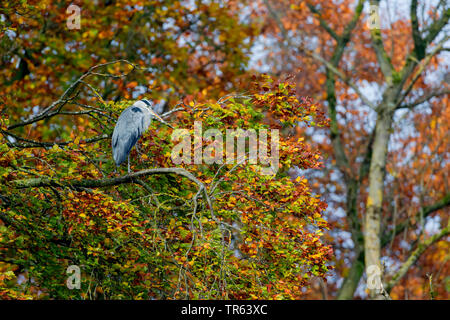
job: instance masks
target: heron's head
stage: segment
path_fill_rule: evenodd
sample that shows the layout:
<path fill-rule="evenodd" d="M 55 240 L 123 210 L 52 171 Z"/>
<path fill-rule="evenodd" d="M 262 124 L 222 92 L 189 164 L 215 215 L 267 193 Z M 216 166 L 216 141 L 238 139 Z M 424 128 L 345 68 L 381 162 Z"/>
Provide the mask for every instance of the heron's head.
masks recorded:
<path fill-rule="evenodd" d="M 151 114 L 153 118 L 170 127 L 173 128 L 172 126 L 165 121 L 153 110 L 153 106 L 152 102 L 146 99 L 142 99 L 138 102 L 141 102 L 145 104 L 145 107 L 147 107 Z"/>

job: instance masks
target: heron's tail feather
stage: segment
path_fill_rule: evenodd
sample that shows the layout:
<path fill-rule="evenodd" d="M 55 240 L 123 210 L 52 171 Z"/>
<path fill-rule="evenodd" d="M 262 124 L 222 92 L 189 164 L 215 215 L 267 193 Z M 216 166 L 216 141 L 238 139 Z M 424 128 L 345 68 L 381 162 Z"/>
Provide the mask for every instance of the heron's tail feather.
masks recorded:
<path fill-rule="evenodd" d="M 139 138 L 139 135 L 135 133 L 130 133 L 128 137 L 128 139 L 119 139 L 115 145 L 113 145 L 113 157 L 116 164 L 118 166 L 126 160 L 132 148 L 136 143 Z"/>

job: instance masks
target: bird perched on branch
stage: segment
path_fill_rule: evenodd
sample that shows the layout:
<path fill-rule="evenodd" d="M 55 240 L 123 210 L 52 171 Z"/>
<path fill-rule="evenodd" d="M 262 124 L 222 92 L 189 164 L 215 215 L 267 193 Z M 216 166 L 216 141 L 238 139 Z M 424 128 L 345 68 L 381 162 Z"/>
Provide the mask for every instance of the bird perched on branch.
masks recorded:
<path fill-rule="evenodd" d="M 119 117 L 114 129 L 112 137 L 112 145 L 113 157 L 117 167 L 126 160 L 128 156 L 128 172 L 130 172 L 130 159 L 129 155 L 132 148 L 136 143 L 142 134 L 147 130 L 151 123 L 152 119 L 155 119 L 171 127 L 173 127 L 166 122 L 157 114 L 153 111 L 151 102 L 145 99 L 143 99 L 136 102 L 131 106 L 124 110 Z"/>

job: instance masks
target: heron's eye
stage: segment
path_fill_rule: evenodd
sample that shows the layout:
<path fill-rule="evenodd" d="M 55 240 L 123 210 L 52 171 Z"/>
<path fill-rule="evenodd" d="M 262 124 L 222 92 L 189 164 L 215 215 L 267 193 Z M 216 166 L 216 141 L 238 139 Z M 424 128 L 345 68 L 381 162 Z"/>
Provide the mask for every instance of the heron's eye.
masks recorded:
<path fill-rule="evenodd" d="M 142 112 L 139 108 L 135 107 L 134 106 L 131 110 L 134 112 L 141 112 L 142 114 Z"/>

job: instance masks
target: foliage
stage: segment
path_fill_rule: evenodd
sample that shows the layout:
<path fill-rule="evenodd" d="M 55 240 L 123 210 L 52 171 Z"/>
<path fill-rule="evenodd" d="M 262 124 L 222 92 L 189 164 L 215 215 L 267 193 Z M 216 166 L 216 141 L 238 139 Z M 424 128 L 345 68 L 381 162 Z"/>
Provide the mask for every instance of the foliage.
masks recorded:
<path fill-rule="evenodd" d="M 139 98 L 153 99 L 175 128 L 192 128 L 194 120 L 201 120 L 205 129 L 291 127 L 297 121 L 310 125 L 328 125 L 319 108 L 308 99 L 298 100 L 291 84 L 273 82 L 268 78 L 255 78 L 246 98 L 223 96 L 237 87 L 244 74 L 256 28 L 236 13 L 245 8 L 245 3 L 240 1 L 77 1 L 73 3 L 81 8 L 81 29 L 69 29 L 66 24 L 69 14 L 65 1 L 9 1 L 0 7 L 0 131 L 0 299 L 53 298 L 87 299 L 240 298 L 295 298 L 300 296 L 312 276 L 324 277 L 332 250 L 320 240 L 322 230 L 328 226 L 320 216 L 326 205 L 311 191 L 306 179 L 291 180 L 286 171 L 292 165 L 310 168 L 320 168 L 320 155 L 301 139 L 281 137 L 280 166 L 277 176 L 261 176 L 253 165 L 183 165 L 168 173 L 146 174 L 116 183 L 117 174 L 111 158 L 110 136 L 120 112 Z M 170 155 L 175 142 L 170 140 L 171 129 L 154 123 L 139 141 L 139 153 L 132 151 L 132 168 L 136 173 L 151 168 L 174 168 Z M 81 290 L 68 290 L 66 268 L 74 264 L 81 267 Z"/>
<path fill-rule="evenodd" d="M 102 299 L 253 298 L 291 299 L 300 297 L 312 276 L 324 277 L 329 269 L 327 263 L 333 251 L 319 239 L 327 225 L 321 216 L 326 206 L 311 190 L 306 179 L 291 180 L 286 171 L 294 164 L 306 169 L 320 167 L 320 155 L 299 139 L 280 138 L 280 161 L 278 174 L 270 176 L 261 175 L 256 166 L 246 162 L 227 165 L 182 164 L 198 181 L 178 175 L 151 175 L 109 187 L 89 188 L 79 186 L 82 181 L 88 184 L 114 177 L 114 165 L 110 155 L 109 139 L 86 143 L 78 138 L 71 142 L 48 147 L 11 144 L 3 134 L 0 154 L 1 170 L 1 252 L 6 276 L 11 275 L 10 269 L 27 277 L 26 286 L 10 283 L 4 297 L 15 298 L 22 294 L 43 298 Z M 228 97 L 215 102 L 189 103 L 173 114 L 171 122 L 175 128 L 193 128 L 194 121 L 202 121 L 205 130 L 213 127 L 223 131 L 236 128 L 270 128 L 267 119 L 279 118 L 278 128 L 303 120 L 308 125 L 328 125 L 319 108 L 306 99 L 298 100 L 293 84 L 273 82 L 269 77 L 254 79 L 253 94 L 243 97 Z M 140 155 L 132 149 L 132 171 L 141 171 L 147 168 L 174 167 L 170 152 L 176 142 L 168 139 L 172 130 L 153 121 L 151 127 L 140 140 Z M 65 286 L 67 266 L 80 265 L 82 272 L 81 290 L 70 290 Z M 98 108 L 116 115 L 133 101 L 118 103 L 98 104 Z M 6 133 L 10 120 L 3 112 L 1 129 Z M 111 133 L 115 121 L 109 121 L 103 131 Z M 205 186 L 206 194 L 201 194 L 197 181 Z"/>
<path fill-rule="evenodd" d="M 78 95 L 78 104 L 87 105 L 100 95 L 103 100 L 116 102 L 125 99 L 134 99 L 145 96 L 166 107 L 186 96 L 218 98 L 236 85 L 246 65 L 254 30 L 253 26 L 237 20 L 232 10 L 237 6 L 235 1 L 208 1 L 208 5 L 200 2 L 164 0 L 76 1 L 72 4 L 80 6 L 81 22 L 80 29 L 69 29 L 66 24 L 70 16 L 66 11 L 69 4 L 65 1 L 22 1 L 16 0 L 2 3 L 0 25 L 0 103 L 12 109 L 9 113 L 11 120 L 19 120 L 50 105 L 82 74 L 86 73 L 91 66 L 124 59 L 131 61 L 133 65 L 124 63 L 111 64 L 98 71 L 110 76 L 85 79 L 76 90 L 69 90 L 68 97 Z M 42 139 L 67 139 L 62 134 L 74 125 L 83 127 L 83 123 L 70 122 L 83 120 L 57 115 L 58 130 L 48 130 L 44 123 L 34 129 L 30 137 Z M 23 128 L 17 128 L 15 133 L 25 133 Z"/>
<path fill-rule="evenodd" d="M 448 298 L 448 235 L 433 237 L 446 229 L 450 199 L 448 189 L 448 32 L 449 8 L 446 2 L 337 1 L 247 0 L 206 1 L 142 0 L 74 1 L 81 9 L 81 30 L 67 28 L 67 2 L 59 1 L 14 0 L 3 3 L 0 9 L 0 99 L 2 184 L 0 195 L 0 294 L 2 298 L 70 297 L 77 298 L 206 298 L 347 298 L 366 297 L 364 275 L 365 258 L 385 268 L 381 277 L 393 298 Z M 133 170 L 141 173 L 132 179 L 116 180 L 109 142 L 114 123 L 121 111 L 139 98 L 150 98 L 175 128 L 185 128 L 192 136 L 195 121 L 201 121 L 203 131 L 214 128 L 225 134 L 226 129 L 280 128 L 280 167 L 275 177 L 261 176 L 256 165 L 175 165 L 169 156 L 177 141 L 170 141 L 171 129 L 154 123 L 140 142 L 140 152 L 132 150 Z M 71 263 L 83 263 L 83 292 L 68 291 L 64 285 L 65 269 Z M 368 225 L 381 229 L 375 233 L 380 245 L 368 251 L 380 253 L 381 259 L 367 252 Z M 379 7 L 381 30 L 370 28 L 369 21 L 369 5 Z M 331 252 L 324 242 L 333 243 L 333 272 L 325 285 L 324 271 Z M 262 70 L 287 81 L 273 81 L 268 77 L 252 77 Z M 203 140 L 205 150 L 221 143 Z M 328 124 L 320 105 L 327 107 Z M 38 260 L 49 268 L 36 266 Z"/>

